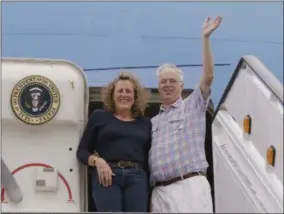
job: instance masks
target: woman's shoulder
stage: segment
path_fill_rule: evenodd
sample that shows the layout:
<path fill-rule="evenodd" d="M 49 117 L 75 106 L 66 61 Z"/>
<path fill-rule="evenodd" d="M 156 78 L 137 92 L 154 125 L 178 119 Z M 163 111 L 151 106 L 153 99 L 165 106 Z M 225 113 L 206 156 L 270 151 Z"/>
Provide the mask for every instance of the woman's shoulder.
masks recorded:
<path fill-rule="evenodd" d="M 92 111 L 91 116 L 97 116 L 105 114 L 107 112 L 103 109 L 96 109 Z"/>
<path fill-rule="evenodd" d="M 150 118 L 146 116 L 140 116 L 140 119 L 146 122 L 151 122 L 151 118 Z"/>
<path fill-rule="evenodd" d="M 152 125 L 151 120 L 152 119 L 146 116 L 142 116 L 141 115 L 140 120 L 144 122 L 142 123 L 144 123 L 151 126 Z"/>
<path fill-rule="evenodd" d="M 94 119 L 96 120 L 100 119 L 104 120 L 108 118 L 109 118 L 109 117 L 111 113 L 103 109 L 97 109 L 93 111 L 92 112 L 90 116 L 90 119 Z"/>

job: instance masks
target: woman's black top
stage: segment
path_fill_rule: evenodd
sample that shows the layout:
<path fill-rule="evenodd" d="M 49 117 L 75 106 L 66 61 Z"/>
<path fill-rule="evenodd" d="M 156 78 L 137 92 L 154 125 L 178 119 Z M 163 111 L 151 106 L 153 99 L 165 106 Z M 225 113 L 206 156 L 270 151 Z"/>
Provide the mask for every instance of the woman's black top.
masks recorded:
<path fill-rule="evenodd" d="M 151 129 L 152 127 L 150 118 L 141 116 L 132 121 L 122 121 L 118 119 L 110 112 L 103 110 L 95 110 L 91 115 L 80 142 L 77 152 L 77 157 L 79 161 L 88 166 L 88 157 L 96 151 L 105 161 L 119 161 L 121 160 L 138 162 L 148 167 L 148 153 L 151 146 Z"/>

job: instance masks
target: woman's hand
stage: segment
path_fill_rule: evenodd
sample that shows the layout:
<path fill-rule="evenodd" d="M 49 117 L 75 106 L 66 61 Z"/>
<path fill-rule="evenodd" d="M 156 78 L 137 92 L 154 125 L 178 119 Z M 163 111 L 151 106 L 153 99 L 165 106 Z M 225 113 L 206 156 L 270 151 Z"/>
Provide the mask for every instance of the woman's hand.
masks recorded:
<path fill-rule="evenodd" d="M 112 176 L 116 176 L 115 175 L 112 171 L 110 167 L 104 159 L 100 158 L 98 158 L 95 162 L 95 163 L 97 170 L 99 178 L 99 183 L 106 187 L 111 185 L 112 183 Z"/>

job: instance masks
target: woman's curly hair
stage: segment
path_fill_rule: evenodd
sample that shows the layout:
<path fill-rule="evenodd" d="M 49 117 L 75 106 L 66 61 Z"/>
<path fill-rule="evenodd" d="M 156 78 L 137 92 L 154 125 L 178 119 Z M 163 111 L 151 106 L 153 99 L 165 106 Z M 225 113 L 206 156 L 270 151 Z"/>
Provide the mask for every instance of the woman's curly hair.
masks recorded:
<path fill-rule="evenodd" d="M 113 113 L 115 112 L 115 103 L 113 99 L 113 96 L 116 83 L 120 80 L 128 80 L 133 84 L 134 94 L 134 101 L 131 111 L 132 109 L 132 116 L 135 118 L 144 115 L 144 112 L 147 106 L 148 101 L 150 94 L 150 92 L 140 84 L 140 82 L 132 73 L 128 72 L 121 72 L 119 75 L 104 88 L 103 88 L 101 92 L 102 100 L 105 109 Z"/>

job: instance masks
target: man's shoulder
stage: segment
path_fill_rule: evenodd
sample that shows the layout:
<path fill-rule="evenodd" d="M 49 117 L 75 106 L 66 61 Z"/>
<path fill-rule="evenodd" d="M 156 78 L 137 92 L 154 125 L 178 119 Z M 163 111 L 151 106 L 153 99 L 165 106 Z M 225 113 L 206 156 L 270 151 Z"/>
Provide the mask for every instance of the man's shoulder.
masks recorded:
<path fill-rule="evenodd" d="M 152 124 L 156 124 L 159 116 L 159 114 L 151 118 L 151 120 Z"/>

